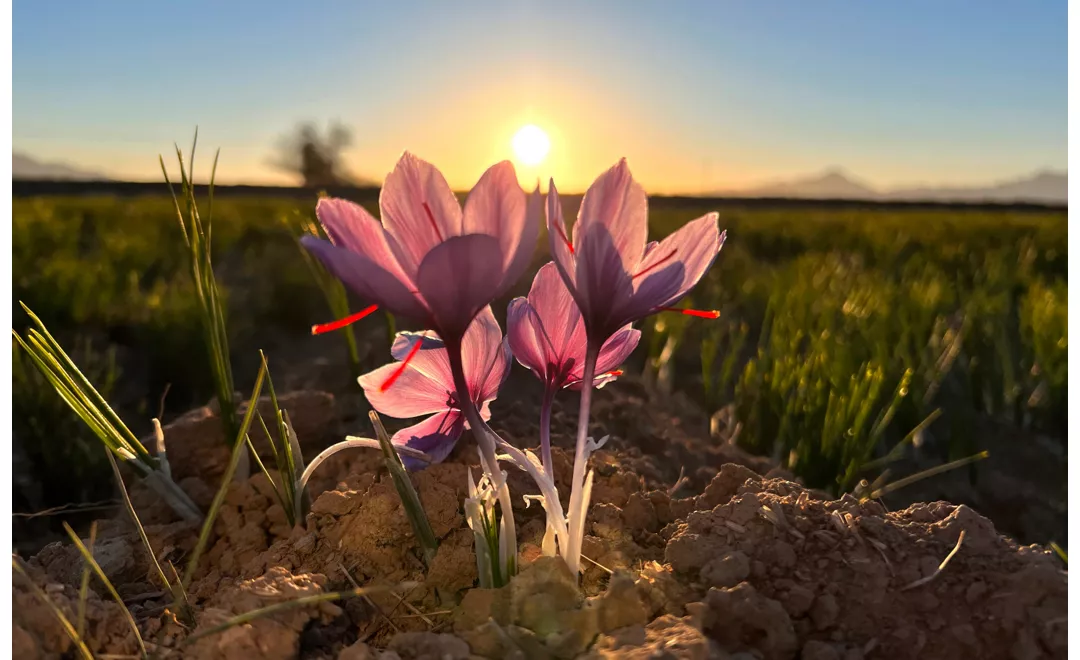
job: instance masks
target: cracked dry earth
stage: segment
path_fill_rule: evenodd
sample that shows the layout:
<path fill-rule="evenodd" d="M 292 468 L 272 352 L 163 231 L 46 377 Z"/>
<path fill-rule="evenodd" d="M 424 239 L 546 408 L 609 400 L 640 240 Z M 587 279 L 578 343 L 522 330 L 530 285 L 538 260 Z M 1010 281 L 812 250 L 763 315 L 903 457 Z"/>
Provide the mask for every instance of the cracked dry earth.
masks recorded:
<path fill-rule="evenodd" d="M 580 590 L 562 560 L 540 557 L 541 507 L 526 508 L 520 495 L 530 492 L 528 477 L 512 472 L 522 571 L 502 590 L 477 589 L 472 537 L 461 511 L 467 468 L 475 452 L 468 436 L 447 462 L 412 475 L 441 546 L 430 570 L 426 570 L 391 482 L 375 450 L 342 452 L 322 466 L 311 482 L 312 506 L 304 527 L 289 528 L 264 475 L 231 484 L 211 540 L 188 590 L 197 617 L 194 631 L 180 624 L 152 570 L 136 531 L 123 512 L 99 523 L 94 554 L 126 603 L 151 654 L 164 658 L 265 659 L 663 658 L 851 660 L 882 658 L 1065 658 L 1067 649 L 1067 576 L 1060 561 L 1046 547 L 1017 545 L 971 508 L 940 502 L 915 504 L 901 511 L 805 489 L 783 472 L 708 435 L 708 421 L 679 398 L 646 407 L 641 386 L 623 381 L 598 392 L 592 433 L 612 435 L 610 443 L 593 457 L 596 474 Z M 182 486 L 205 510 L 228 460 L 212 409 L 194 410 L 166 427 L 171 462 Z M 75 657 L 73 646 L 52 613 L 17 574 L 14 587 L 14 658 Z M 29 575 L 74 622 L 83 562 L 72 545 L 56 543 L 27 559 Z M 133 482 L 132 496 L 157 557 L 183 568 L 199 531 L 178 519 L 147 490 Z M 84 640 L 94 654 L 131 655 L 139 648 L 120 606 L 93 579 L 85 608 Z M 330 394 L 305 390 L 282 397 L 310 456 L 357 420 L 340 414 Z M 187 637 L 257 608 L 329 591 L 405 583 L 409 587 L 285 610 L 190 642 Z M 495 429 L 520 446 L 536 445 L 534 404 L 520 399 L 496 404 Z M 570 404 L 554 413 L 555 467 L 563 496 L 568 498 L 569 452 L 574 415 Z M 683 465 L 692 467 L 678 491 L 668 494 Z"/>

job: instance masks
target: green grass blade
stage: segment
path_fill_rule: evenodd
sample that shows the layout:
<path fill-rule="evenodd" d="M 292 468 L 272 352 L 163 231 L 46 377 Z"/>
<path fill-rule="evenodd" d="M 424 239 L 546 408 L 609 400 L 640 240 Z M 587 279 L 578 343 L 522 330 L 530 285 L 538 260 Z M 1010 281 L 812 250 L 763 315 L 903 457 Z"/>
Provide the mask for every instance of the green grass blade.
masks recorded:
<path fill-rule="evenodd" d="M 94 572 L 104 585 L 113 599 L 121 609 L 124 614 L 128 624 L 135 636 L 143 658 L 147 657 L 147 651 L 140 632 L 133 616 L 100 566 L 78 536 L 65 520 L 63 527 L 86 562 L 90 565 Z"/>
<path fill-rule="evenodd" d="M 217 634 L 237 626 L 252 622 L 252 621 L 296 608 L 353 597 L 360 597 L 392 590 L 391 586 L 375 586 L 344 591 L 322 593 L 273 604 L 244 613 L 231 618 L 223 623 L 191 635 L 184 640 L 185 644 L 194 642 L 201 638 Z M 406 583 L 396 588 L 410 588 L 412 584 Z"/>
<path fill-rule="evenodd" d="M 977 454 L 936 466 L 890 483 L 870 493 L 868 499 L 877 499 L 885 495 L 927 478 L 985 459 L 989 456 L 989 452 L 983 451 Z"/>
<path fill-rule="evenodd" d="M 64 630 L 75 646 L 83 660 L 94 660 L 94 657 L 74 626 L 63 612 L 42 589 L 35 584 L 21 564 L 21 560 L 13 556 L 12 559 L 13 569 L 25 578 L 27 583 L 37 598 L 50 609 Z"/>
<path fill-rule="evenodd" d="M 430 567 L 438 548 L 438 542 L 419 497 L 398 454 L 394 449 L 389 436 L 376 411 L 371 411 L 369 415 L 375 430 L 387 467 L 418 542 L 420 543 L 426 563 Z"/>
<path fill-rule="evenodd" d="M 239 432 L 234 441 L 232 453 L 221 483 L 205 519 L 196 544 L 192 552 L 180 586 L 186 591 L 192 580 L 200 558 L 205 549 L 210 537 L 214 523 L 226 496 L 230 484 L 231 484 L 242 454 L 246 448 L 246 437 L 257 408 L 257 404 L 266 374 L 265 368 L 260 368 L 256 380 L 250 400 L 252 402 L 248 407 Z"/>
<path fill-rule="evenodd" d="M 171 592 L 175 591 L 173 585 L 166 576 L 150 543 L 143 526 L 132 503 L 117 462 L 109 452 L 108 458 L 124 502 L 125 507 L 135 526 L 146 551 L 150 559 L 161 584 Z"/>
<path fill-rule="evenodd" d="M 86 602 L 88 597 L 91 568 L 89 564 L 85 562 L 81 577 L 78 598 L 78 604 L 76 618 L 76 630 L 80 639 L 83 635 L 85 630 L 85 624 Z M 92 553 L 96 541 L 97 529 L 97 521 L 92 522 L 89 534 L 89 548 Z"/>

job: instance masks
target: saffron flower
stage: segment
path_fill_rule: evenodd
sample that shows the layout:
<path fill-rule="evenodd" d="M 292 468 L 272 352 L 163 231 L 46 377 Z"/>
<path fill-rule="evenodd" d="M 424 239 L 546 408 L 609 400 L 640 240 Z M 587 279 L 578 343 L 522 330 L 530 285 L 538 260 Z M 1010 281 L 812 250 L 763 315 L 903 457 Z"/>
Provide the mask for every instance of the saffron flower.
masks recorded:
<path fill-rule="evenodd" d="M 468 423 L 454 383 L 447 348 L 438 336 L 431 332 L 413 333 L 403 332 L 398 334 L 390 352 L 396 361 L 361 376 L 359 381 L 369 402 L 379 412 L 398 419 L 429 415 L 425 420 L 401 430 L 391 438 L 393 444 L 422 452 L 428 457 L 426 461 L 415 458 L 408 453 L 401 453 L 402 460 L 410 471 L 420 469 L 428 464 L 444 460 L 457 443 Z M 485 307 L 470 324 L 461 341 L 462 362 L 470 399 L 484 421 L 490 418 L 489 403 L 494 400 L 511 367 L 511 353 L 490 307 Z"/>
<path fill-rule="evenodd" d="M 551 180 L 547 201 L 547 219 L 553 260 L 583 315 L 585 329 L 591 340 L 602 341 L 625 325 L 660 311 L 680 311 L 715 318 L 716 312 L 690 310 L 671 310 L 671 306 L 685 296 L 711 266 L 727 235 L 718 231 L 718 214 L 713 212 L 691 221 L 660 242 L 647 242 L 647 198 L 644 190 L 632 177 L 627 162 L 623 159 L 594 181 L 583 198 L 571 238 L 567 233 L 557 190 Z"/>
<path fill-rule="evenodd" d="M 554 263 L 549 262 L 538 270 L 527 298 L 519 297 L 511 301 L 507 314 L 507 336 L 512 353 L 519 363 L 531 370 L 545 385 L 545 389 L 552 392 L 562 388 L 581 389 L 582 385 L 586 344 L 586 335 L 581 312 L 563 281 Z M 637 346 L 641 333 L 627 324 L 612 335 L 603 343 L 598 356 L 596 370 L 599 374 L 593 381 L 598 388 L 620 375 L 611 371 L 622 363 Z"/>
<path fill-rule="evenodd" d="M 660 242 L 647 242 L 647 197 L 642 187 L 634 181 L 624 158 L 594 181 L 583 198 L 571 240 L 567 233 L 557 190 L 551 180 L 547 202 L 547 220 L 554 263 L 581 311 L 586 336 L 583 381 L 592 382 L 603 343 L 623 326 L 659 311 L 672 310 L 671 306 L 685 296 L 712 264 L 726 237 L 718 231 L 718 214 L 712 212 L 690 222 Z M 581 390 L 571 495 L 567 518 L 568 549 L 563 555 L 573 573 L 579 572 L 587 506 L 591 497 L 592 471 L 586 472 L 586 464 L 591 451 L 587 436 L 592 387 Z M 677 309 L 688 314 L 716 318 L 719 313 Z"/>
<path fill-rule="evenodd" d="M 538 270 L 527 298 L 519 297 L 510 302 L 507 315 L 507 336 L 511 350 L 519 363 L 533 371 L 545 386 L 541 406 L 540 430 L 542 465 L 549 473 L 553 469 L 550 445 L 550 422 L 551 408 L 555 393 L 562 388 L 582 389 L 586 346 L 586 335 L 581 313 L 561 278 L 554 263 L 549 262 Z M 613 370 L 637 347 L 641 333 L 627 324 L 606 340 L 600 350 L 595 371 L 600 373 L 592 381 L 598 389 L 622 373 Z"/>
<path fill-rule="evenodd" d="M 526 269 L 534 251 L 539 229 L 540 200 L 538 188 L 529 202 L 519 185 L 513 165 L 508 160 L 495 164 L 483 174 L 471 192 L 463 210 L 438 168 L 406 151 L 386 179 L 380 195 L 381 223 L 362 207 L 345 199 L 322 198 L 315 211 L 330 240 L 305 235 L 301 242 L 337 277 L 363 298 L 435 331 L 447 342 L 459 340 L 472 320 L 483 308 L 513 285 Z"/>

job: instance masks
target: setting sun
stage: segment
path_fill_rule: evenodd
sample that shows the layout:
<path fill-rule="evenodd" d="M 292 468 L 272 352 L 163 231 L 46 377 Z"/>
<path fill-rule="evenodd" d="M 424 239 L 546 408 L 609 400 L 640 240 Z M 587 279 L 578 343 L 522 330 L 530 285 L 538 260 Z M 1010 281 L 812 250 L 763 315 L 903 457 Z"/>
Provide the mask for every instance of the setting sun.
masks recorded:
<path fill-rule="evenodd" d="M 546 132 L 534 125 L 526 125 L 517 131 L 512 140 L 512 145 L 515 155 L 522 164 L 530 166 L 538 165 L 544 160 L 550 148 L 550 142 Z"/>

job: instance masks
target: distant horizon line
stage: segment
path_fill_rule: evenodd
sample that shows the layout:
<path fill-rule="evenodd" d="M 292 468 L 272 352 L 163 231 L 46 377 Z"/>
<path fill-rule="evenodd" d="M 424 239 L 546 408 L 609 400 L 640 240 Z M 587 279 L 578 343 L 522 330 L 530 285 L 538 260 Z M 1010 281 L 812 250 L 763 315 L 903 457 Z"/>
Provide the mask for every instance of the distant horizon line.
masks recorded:
<path fill-rule="evenodd" d="M 793 196 L 743 196 L 712 193 L 649 193 L 650 198 L 677 200 L 689 200 L 787 206 L 823 205 L 830 206 L 857 206 L 862 205 L 908 207 L 930 207 L 939 208 L 952 207 L 996 209 L 1019 208 L 1067 210 L 1069 200 L 1029 199 L 950 199 L 877 197 L 873 198 Z M 138 196 L 144 195 L 166 194 L 165 180 L 155 181 L 13 179 L 13 196 L 19 198 L 58 194 L 110 194 Z M 275 191 L 291 197 L 296 194 L 367 192 L 373 193 L 382 189 L 379 185 L 345 185 L 325 187 L 308 187 L 304 186 L 214 183 L 215 190 L 227 195 Z M 576 192 L 560 192 L 560 196 L 566 198 L 578 198 L 584 195 L 584 191 Z M 195 182 L 196 187 L 207 188 L 208 182 Z M 455 195 L 466 195 L 469 190 L 455 190 Z M 150 190 L 160 186 L 160 191 Z"/>

